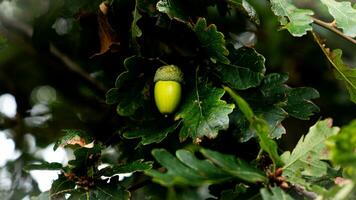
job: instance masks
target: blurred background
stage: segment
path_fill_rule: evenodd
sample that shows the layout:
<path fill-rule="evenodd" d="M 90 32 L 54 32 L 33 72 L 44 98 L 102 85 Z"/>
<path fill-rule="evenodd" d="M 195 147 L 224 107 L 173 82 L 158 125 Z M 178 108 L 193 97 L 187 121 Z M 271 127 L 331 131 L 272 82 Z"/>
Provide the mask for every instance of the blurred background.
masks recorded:
<path fill-rule="evenodd" d="M 30 199 L 30 195 L 49 190 L 52 180 L 57 177 L 58 171 L 37 171 L 27 172 L 22 170 L 24 165 L 30 161 L 38 161 L 57 162 L 65 164 L 73 157 L 72 152 L 60 148 L 53 152 L 53 142 L 63 134 L 62 129 L 81 129 L 104 132 L 102 137 L 115 131 L 115 127 L 100 127 L 100 122 L 114 119 L 113 109 L 105 105 L 105 88 L 113 87 L 117 67 L 121 66 L 122 58 L 106 56 L 90 59 L 95 49 L 88 49 L 88 46 L 98 47 L 95 41 L 86 40 L 96 31 L 80 34 L 86 22 L 79 23 L 74 16 L 67 17 L 71 11 L 55 10 L 66 1 L 54 0 L 0 0 L 0 32 L 7 40 L 5 45 L 0 47 L 0 199 Z M 251 30 L 234 36 L 243 43 L 256 44 L 257 51 L 266 57 L 267 72 L 287 72 L 290 76 L 288 84 L 293 87 L 307 86 L 317 89 L 321 97 L 315 101 L 321 111 L 306 122 L 289 118 L 283 122 L 288 132 L 279 142 L 284 150 L 293 148 L 301 135 L 306 133 L 309 127 L 321 118 L 332 117 L 336 126 L 344 125 L 356 117 L 356 106 L 351 102 L 343 84 L 334 78 L 331 66 L 310 34 L 301 38 L 294 38 L 286 31 L 278 31 L 279 23 L 268 7 L 266 1 L 260 0 L 251 2 L 259 14 L 261 22 L 260 27 L 252 27 Z M 316 26 L 318 33 L 325 38 L 329 47 L 342 49 L 345 63 L 352 67 L 356 67 L 356 46 L 348 42 L 331 32 Z M 294 2 L 300 7 L 313 9 L 319 19 L 330 20 L 325 7 L 315 1 L 300 0 Z M 100 81 L 100 85 L 93 82 L 93 77 Z M 130 10 L 123 14 L 131 15 Z M 50 30 L 43 28 L 50 26 Z"/>

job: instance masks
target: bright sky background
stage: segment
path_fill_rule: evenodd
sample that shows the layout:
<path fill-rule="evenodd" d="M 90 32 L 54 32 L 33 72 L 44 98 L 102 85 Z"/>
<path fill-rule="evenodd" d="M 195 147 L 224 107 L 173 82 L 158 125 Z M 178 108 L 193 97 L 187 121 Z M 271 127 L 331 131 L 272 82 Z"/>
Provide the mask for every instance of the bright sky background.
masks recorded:
<path fill-rule="evenodd" d="M 11 175 L 4 167 L 7 162 L 13 160 L 17 159 L 21 154 L 21 152 L 15 149 L 15 144 L 11 137 L 11 132 L 6 130 L 4 131 L 0 131 L 0 183 L 0 188 L 9 188 L 11 185 Z M 68 161 L 68 156 L 66 151 L 62 148 L 57 149 L 57 151 L 53 151 L 53 143 L 43 149 L 36 149 L 35 138 L 30 134 L 25 134 L 26 140 L 31 148 L 29 153 L 33 153 L 36 157 L 41 158 L 48 162 L 58 162 L 66 165 Z M 30 174 L 37 182 L 41 191 L 46 191 L 50 189 L 53 180 L 55 180 L 58 176 L 58 171 L 45 171 L 31 171 Z M 14 96 L 10 94 L 4 94 L 0 96 L 0 113 L 10 118 L 14 118 L 16 114 L 17 105 Z"/>

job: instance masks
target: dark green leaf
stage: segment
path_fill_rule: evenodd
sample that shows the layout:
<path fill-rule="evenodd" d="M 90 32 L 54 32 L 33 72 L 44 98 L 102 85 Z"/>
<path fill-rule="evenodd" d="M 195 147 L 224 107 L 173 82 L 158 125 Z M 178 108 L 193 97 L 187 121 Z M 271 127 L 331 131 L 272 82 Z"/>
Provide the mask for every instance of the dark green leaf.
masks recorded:
<path fill-rule="evenodd" d="M 217 69 L 221 79 L 224 83 L 229 84 L 233 88 L 237 90 L 241 90 L 246 89 L 260 85 L 265 73 L 265 68 L 264 64 L 265 60 L 263 56 L 255 51 L 254 49 L 245 47 L 243 47 L 236 50 L 231 47 L 230 52 L 229 58 L 231 63 L 229 64 L 222 64 L 218 65 L 216 69 Z"/>
<path fill-rule="evenodd" d="M 129 173 L 133 173 L 135 172 L 148 170 L 152 168 L 152 166 L 153 162 L 149 161 L 144 162 L 143 158 L 139 160 L 133 161 L 133 162 L 121 165 L 116 165 L 112 167 L 104 168 L 103 171 L 103 175 L 108 176 L 112 176 L 116 174 Z"/>
<path fill-rule="evenodd" d="M 294 149 L 291 154 L 289 151 L 283 153 L 281 157 L 285 164 L 283 167 L 283 174 L 291 183 L 300 184 L 307 186 L 301 175 L 320 177 L 327 173 L 327 163 L 320 160 L 323 159 L 327 159 L 327 150 L 325 145 L 325 141 L 331 136 L 336 134 L 340 130 L 336 127 L 332 127 L 332 119 L 325 119 L 327 120 L 320 121 L 310 128 L 309 132 L 306 136 L 301 138 L 298 143 Z"/>
<path fill-rule="evenodd" d="M 71 196 L 70 196 L 69 200 L 114 200 L 112 199 L 119 200 L 130 200 L 130 196 L 131 196 L 130 192 L 118 184 L 118 181 L 113 181 L 114 178 L 112 178 L 109 183 L 104 182 L 100 182 L 95 185 L 97 186 L 89 190 L 77 189 L 73 192 L 71 192 Z"/>
<path fill-rule="evenodd" d="M 182 22 L 186 22 L 188 19 L 187 15 L 184 12 L 181 8 L 181 7 L 178 0 L 159 0 L 156 6 L 158 11 L 164 13 L 166 13 L 171 19 L 175 19 Z"/>
<path fill-rule="evenodd" d="M 225 46 L 225 41 L 223 33 L 219 32 L 215 24 L 211 24 L 207 27 L 207 22 L 205 18 L 199 18 L 193 28 L 194 31 L 197 37 L 200 42 L 202 47 L 210 58 L 214 63 L 219 62 L 226 64 L 230 62 L 226 57 L 229 53 Z"/>
<path fill-rule="evenodd" d="M 84 147 L 89 144 L 92 140 L 88 135 L 88 134 L 81 130 L 70 129 L 67 129 L 63 130 L 65 133 L 65 135 L 56 142 L 53 148 L 54 152 L 58 147 L 62 146 L 64 147 L 68 145 L 78 145 L 82 147 Z M 91 145 L 87 146 L 90 147 Z"/>
<path fill-rule="evenodd" d="M 132 116 L 143 104 L 145 100 L 149 94 L 149 86 L 148 82 L 147 77 L 143 76 L 144 72 L 147 68 L 146 64 L 143 58 L 137 56 L 133 56 L 125 59 L 124 64 L 126 70 L 119 75 L 116 80 L 115 87 L 108 91 L 106 95 L 106 102 L 109 104 L 113 104 L 117 103 L 117 113 L 122 116 Z"/>
<path fill-rule="evenodd" d="M 119 99 L 119 94 L 120 96 L 119 90 L 117 88 L 113 88 L 109 90 L 106 94 L 106 103 L 109 104 L 113 104 L 118 103 Z"/>
<path fill-rule="evenodd" d="M 271 192 L 267 191 L 269 190 L 265 188 L 261 189 L 261 191 L 260 192 L 263 200 L 293 200 L 293 198 L 282 190 L 281 188 L 277 187 L 273 187 L 272 189 L 271 187 Z"/>
<path fill-rule="evenodd" d="M 142 32 L 140 28 L 138 27 L 137 23 L 142 17 L 142 16 L 139 12 L 138 8 L 138 4 L 137 6 L 139 0 L 136 0 L 135 7 L 133 13 L 133 20 L 131 26 L 131 34 L 132 38 L 140 37 L 142 36 Z"/>
<path fill-rule="evenodd" d="M 319 97 L 319 94 L 315 89 L 311 88 L 293 88 L 288 91 L 288 97 L 287 104 L 284 108 L 288 113 L 290 115 L 296 118 L 304 120 L 309 120 L 309 117 L 315 113 L 313 112 L 319 112 L 319 109 L 311 100 Z"/>
<path fill-rule="evenodd" d="M 224 90 L 217 88 L 205 86 L 202 86 L 193 91 L 189 94 L 185 101 L 182 105 L 181 108 L 177 113 L 175 117 L 176 120 L 183 119 L 183 126 L 180 131 L 180 138 L 183 142 L 187 137 L 192 137 L 194 141 L 196 141 L 205 136 L 209 138 L 215 138 L 218 134 L 218 130 L 227 130 L 229 123 L 229 119 L 228 115 L 232 112 L 234 108 L 234 104 L 228 104 L 224 101 L 220 99 L 224 94 Z"/>
<path fill-rule="evenodd" d="M 24 170 L 28 171 L 33 170 L 61 170 L 63 167 L 61 163 L 54 162 L 50 163 L 46 162 L 43 162 L 39 164 L 29 164 L 24 167 Z"/>
<path fill-rule="evenodd" d="M 67 193 L 69 193 L 72 191 L 74 191 L 75 183 L 74 181 L 69 180 L 63 175 L 64 174 L 60 175 L 58 179 L 53 182 L 50 191 L 50 195 L 51 199 L 64 199 L 64 195 Z"/>
<path fill-rule="evenodd" d="M 231 155 L 227 155 L 220 153 L 219 152 L 206 149 L 201 149 L 201 153 L 215 164 L 220 167 L 223 170 L 234 176 L 247 182 L 265 182 L 268 180 L 267 179 L 263 172 L 251 166 L 247 163 L 246 162 Z"/>
<path fill-rule="evenodd" d="M 175 157 L 165 150 L 163 149 L 156 149 L 151 152 L 155 158 L 161 165 L 167 169 L 167 172 L 163 173 L 156 170 L 149 170 L 145 173 L 153 177 L 153 180 L 165 186 L 180 185 L 200 186 L 206 184 L 218 183 L 221 182 L 236 178 L 241 179 L 247 182 L 255 183 L 256 182 L 263 182 L 268 181 L 261 171 L 252 167 L 243 161 L 230 155 L 225 155 L 214 151 L 206 150 L 201 150 L 201 152 L 208 160 L 201 160 L 195 157 L 194 154 L 186 150 L 178 150 Z"/>
<path fill-rule="evenodd" d="M 167 128 L 159 128 L 161 127 L 151 128 L 147 127 L 137 130 L 131 130 L 124 133 L 123 136 L 128 139 L 141 138 L 142 138 L 141 142 L 139 142 L 143 145 L 146 145 L 154 143 L 160 143 L 163 139 L 167 137 L 168 134 L 173 132 L 177 129 L 180 124 L 180 122 L 177 123 Z"/>
<path fill-rule="evenodd" d="M 250 123 L 251 128 L 255 130 L 258 137 L 260 147 L 269 154 L 269 155 L 273 162 L 276 166 L 281 166 L 282 162 L 279 156 L 277 151 L 277 147 L 278 147 L 276 143 L 270 136 L 270 132 L 268 123 L 263 119 L 256 117 L 247 102 L 236 93 L 228 87 L 224 87 L 224 88 L 235 101 L 237 105 L 242 112 Z"/>
<path fill-rule="evenodd" d="M 292 4 L 291 0 L 271 0 L 272 10 L 273 11 L 275 15 L 277 15 L 282 26 L 290 32 L 293 36 L 298 37 L 305 35 L 308 31 L 312 30 L 311 24 L 313 21 L 311 17 L 314 14 L 313 11 L 306 9 L 300 9 L 296 7 Z"/>
<path fill-rule="evenodd" d="M 232 6 L 238 9 L 240 12 L 249 17 L 250 20 L 258 25 L 260 24 L 260 21 L 257 13 L 253 7 L 245 0 L 228 0 L 227 2 Z"/>
<path fill-rule="evenodd" d="M 337 27 L 343 29 L 344 34 L 351 37 L 356 37 L 356 9 L 352 7 L 351 2 L 345 1 L 340 2 L 333 0 L 321 0 L 321 2 L 327 6 L 330 14 L 333 16 L 336 22 Z"/>

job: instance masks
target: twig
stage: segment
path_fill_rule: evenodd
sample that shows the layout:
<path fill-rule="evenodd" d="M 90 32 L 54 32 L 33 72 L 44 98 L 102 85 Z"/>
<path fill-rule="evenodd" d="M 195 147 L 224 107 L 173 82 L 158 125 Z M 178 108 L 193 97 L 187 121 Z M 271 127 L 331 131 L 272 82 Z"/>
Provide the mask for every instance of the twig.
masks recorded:
<path fill-rule="evenodd" d="M 52 54 L 63 62 L 67 68 L 68 69 L 73 72 L 77 74 L 83 78 L 98 90 L 101 92 L 105 93 L 107 90 L 103 85 L 94 78 L 92 77 L 86 72 L 76 63 L 58 49 L 52 44 L 50 44 L 50 53 Z"/>
<path fill-rule="evenodd" d="M 331 31 L 335 33 L 341 37 L 347 40 L 356 45 L 356 40 L 351 37 L 350 37 L 346 35 L 342 32 L 336 28 L 335 28 L 333 24 L 335 23 L 328 23 L 313 17 L 312 18 L 314 22 L 314 23 Z"/>
<path fill-rule="evenodd" d="M 290 188 L 292 189 L 298 193 L 299 194 L 310 199 L 316 199 L 316 198 L 318 195 L 316 193 L 308 191 L 302 186 L 298 185 L 294 185 Z"/>

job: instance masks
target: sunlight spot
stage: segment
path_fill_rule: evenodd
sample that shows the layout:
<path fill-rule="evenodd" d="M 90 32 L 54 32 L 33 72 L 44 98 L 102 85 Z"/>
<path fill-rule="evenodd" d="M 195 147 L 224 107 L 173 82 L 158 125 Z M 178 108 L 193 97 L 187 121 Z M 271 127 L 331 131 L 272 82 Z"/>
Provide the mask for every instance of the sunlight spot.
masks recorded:
<path fill-rule="evenodd" d="M 13 140 L 6 136 L 10 134 L 6 131 L 0 131 L 0 152 L 1 150 L 0 157 L 0 167 L 3 167 L 9 161 L 17 159 L 20 155 L 21 153 L 17 150 L 15 148 L 15 144 Z"/>
<path fill-rule="evenodd" d="M 4 94 L 0 96 L 0 112 L 6 116 L 10 118 L 14 118 L 16 114 L 17 106 L 16 101 L 14 96 L 10 94 Z"/>

